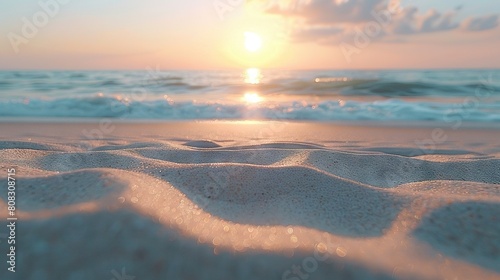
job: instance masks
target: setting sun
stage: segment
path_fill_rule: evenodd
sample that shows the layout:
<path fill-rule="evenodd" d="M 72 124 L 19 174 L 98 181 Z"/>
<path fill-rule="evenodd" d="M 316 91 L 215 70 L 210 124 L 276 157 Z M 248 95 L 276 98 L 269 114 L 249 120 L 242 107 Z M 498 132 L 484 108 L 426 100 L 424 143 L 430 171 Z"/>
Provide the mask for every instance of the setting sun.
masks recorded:
<path fill-rule="evenodd" d="M 262 37 L 257 34 L 253 32 L 246 32 L 244 33 L 245 39 L 245 47 L 247 51 L 251 52 L 255 52 L 259 51 L 262 47 Z"/>

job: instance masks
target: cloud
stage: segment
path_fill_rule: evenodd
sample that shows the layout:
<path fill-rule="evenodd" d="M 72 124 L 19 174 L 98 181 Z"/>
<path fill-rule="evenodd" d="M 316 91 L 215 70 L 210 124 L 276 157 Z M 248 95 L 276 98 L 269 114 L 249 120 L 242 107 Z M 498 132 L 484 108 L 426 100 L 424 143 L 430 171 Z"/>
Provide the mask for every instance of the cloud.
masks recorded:
<path fill-rule="evenodd" d="M 454 22 L 453 18 L 455 15 L 452 11 L 445 14 L 440 13 L 435 10 L 431 10 L 428 14 L 422 17 L 422 22 L 420 28 L 420 32 L 437 32 L 450 30 L 458 28 L 459 24 Z"/>
<path fill-rule="evenodd" d="M 415 27 L 414 25 L 414 21 L 417 16 L 419 10 L 415 7 L 408 7 L 401 12 L 400 16 L 399 16 L 395 19 L 393 21 L 391 25 L 391 29 L 394 33 L 399 34 L 413 34 L 417 32 Z"/>
<path fill-rule="evenodd" d="M 415 6 L 400 7 L 400 0 L 280 0 L 266 11 L 271 14 L 294 19 L 301 23 L 299 28 L 291 33 L 296 41 L 312 41 L 322 43 L 335 43 L 353 37 L 356 32 L 363 31 L 375 30 L 377 22 L 382 31 L 376 32 L 375 36 L 370 36 L 372 40 L 398 40 L 402 36 L 406 36 L 427 33 L 445 32 L 461 28 L 468 31 L 479 31 L 491 29 L 498 26 L 498 15 L 473 18 L 461 22 L 456 19 L 457 14 L 462 10 L 462 5 L 443 13 L 433 9 L 423 13 Z"/>
<path fill-rule="evenodd" d="M 422 33 L 439 32 L 451 30 L 458 28 L 460 24 L 454 21 L 455 12 L 449 12 L 442 14 L 434 10 L 429 10 L 426 14 L 422 15 L 418 13 L 418 9 L 415 7 L 408 7 L 397 17 L 396 17 L 392 24 L 392 31 L 396 34 L 405 35 Z"/>
<path fill-rule="evenodd" d="M 466 31 L 482 31 L 496 28 L 497 27 L 499 23 L 499 19 L 498 15 L 490 15 L 488 16 L 487 16 L 471 18 L 466 19 L 462 24 L 462 29 Z"/>
<path fill-rule="evenodd" d="M 321 40 L 322 38 L 326 41 L 333 36 L 339 35 L 345 32 L 344 28 L 333 26 L 308 26 L 303 28 L 295 30 L 292 34 L 294 40 L 300 42 L 308 42 L 312 40 Z"/>
<path fill-rule="evenodd" d="M 307 2 L 294 0 L 296 1 L 279 1 L 279 3 L 268 10 L 269 13 L 284 16 L 293 16 L 305 18 L 307 22 L 312 24 L 364 22 L 370 20 L 372 16 L 371 12 L 383 9 L 387 7 L 387 0 L 311 0 Z"/>

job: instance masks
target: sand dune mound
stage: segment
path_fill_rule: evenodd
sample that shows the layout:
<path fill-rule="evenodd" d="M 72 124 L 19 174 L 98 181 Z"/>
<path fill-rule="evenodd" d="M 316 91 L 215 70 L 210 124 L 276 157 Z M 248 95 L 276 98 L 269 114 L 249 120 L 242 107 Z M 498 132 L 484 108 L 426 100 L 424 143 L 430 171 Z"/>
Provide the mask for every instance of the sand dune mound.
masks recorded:
<path fill-rule="evenodd" d="M 1 167 L 16 166 L 18 179 L 17 194 L 19 220 L 19 263 L 32 269 L 21 270 L 16 279 L 49 279 L 51 275 L 63 275 L 65 279 L 110 279 L 123 268 L 138 279 L 300 279 L 287 272 L 295 265 L 306 267 L 308 279 L 436 279 L 443 275 L 465 279 L 495 279 L 499 276 L 500 241 L 500 159 L 482 158 L 480 153 L 454 150 L 440 150 L 438 155 L 448 160 L 427 160 L 412 153 L 410 149 L 359 148 L 339 149 L 315 144 L 286 142 L 234 145 L 205 141 L 174 142 L 92 143 L 87 150 L 64 144 L 35 144 L 0 141 Z M 0 217 L 6 218 L 6 193 L 1 193 Z M 455 158 L 465 155 L 470 158 Z"/>

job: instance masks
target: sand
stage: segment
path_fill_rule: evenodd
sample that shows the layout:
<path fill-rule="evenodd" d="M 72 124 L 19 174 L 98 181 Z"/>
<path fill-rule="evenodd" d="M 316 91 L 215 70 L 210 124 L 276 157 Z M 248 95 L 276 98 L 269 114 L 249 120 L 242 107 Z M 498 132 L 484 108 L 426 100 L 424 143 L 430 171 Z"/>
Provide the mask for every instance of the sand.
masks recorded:
<path fill-rule="evenodd" d="M 266 122 L 102 123 L 0 122 L 0 181 L 7 182 L 6 169 L 16 167 L 17 189 L 16 273 L 9 272 L 6 265 L 7 229 L 0 230 L 1 262 L 0 279 L 9 279 L 280 279 L 500 279 L 500 130 L 496 128 L 464 128 L 460 129 L 399 125 L 381 127 L 370 124 L 327 124 Z M 0 219 L 7 220 L 7 191 L 0 192 Z"/>

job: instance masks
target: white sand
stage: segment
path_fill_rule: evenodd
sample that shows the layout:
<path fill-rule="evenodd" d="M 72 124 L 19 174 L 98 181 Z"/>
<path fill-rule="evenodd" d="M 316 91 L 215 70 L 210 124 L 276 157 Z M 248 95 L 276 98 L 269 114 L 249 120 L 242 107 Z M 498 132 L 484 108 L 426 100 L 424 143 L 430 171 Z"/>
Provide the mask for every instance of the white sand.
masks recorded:
<path fill-rule="evenodd" d="M 17 271 L 14 275 L 6 269 L 4 252 L 0 257 L 0 279 L 119 279 L 123 271 L 136 279 L 490 279 L 500 279 L 500 132 L 494 129 L 445 130 L 447 141 L 437 141 L 432 151 L 417 148 L 414 140 L 432 139 L 432 128 L 379 127 L 298 123 L 236 122 L 203 122 L 199 123 L 115 124 L 111 132 L 102 134 L 103 139 L 87 139 L 82 132 L 100 128 L 98 124 L 56 124 L 0 123 L 0 180 L 6 183 L 6 169 L 16 166 L 18 218 L 17 241 Z M 0 218 L 5 221 L 7 193 L 0 193 Z M 5 239 L 0 239 L 2 252 L 6 251 Z"/>

